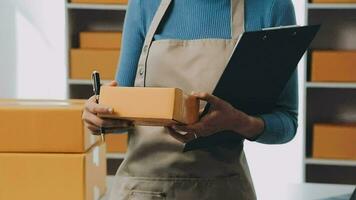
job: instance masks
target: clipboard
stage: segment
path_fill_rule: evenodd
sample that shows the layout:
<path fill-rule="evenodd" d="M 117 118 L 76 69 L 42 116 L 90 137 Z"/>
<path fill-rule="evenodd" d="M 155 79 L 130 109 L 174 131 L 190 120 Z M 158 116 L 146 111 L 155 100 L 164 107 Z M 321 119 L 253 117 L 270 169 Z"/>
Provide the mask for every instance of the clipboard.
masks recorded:
<path fill-rule="evenodd" d="M 280 95 L 297 67 L 300 60 L 312 42 L 320 28 L 320 25 L 313 25 L 309 26 L 297 26 L 277 27 L 265 29 L 260 31 L 248 32 L 243 33 L 238 41 L 222 75 L 213 92 L 214 95 L 228 102 L 236 108 L 250 115 L 257 115 L 272 112 Z M 184 151 L 207 148 L 216 146 L 233 147 L 243 142 L 243 138 L 238 134 L 225 131 L 206 137 L 201 137 L 186 144 Z M 206 114 L 209 109 L 209 104 L 207 104 L 202 115 Z"/>

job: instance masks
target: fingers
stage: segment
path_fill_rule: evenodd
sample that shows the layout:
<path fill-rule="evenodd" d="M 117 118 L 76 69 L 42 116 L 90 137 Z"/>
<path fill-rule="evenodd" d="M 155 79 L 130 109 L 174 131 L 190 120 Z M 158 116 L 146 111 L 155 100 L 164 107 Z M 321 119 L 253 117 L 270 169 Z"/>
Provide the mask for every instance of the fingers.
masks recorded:
<path fill-rule="evenodd" d="M 197 93 L 196 93 L 191 94 L 201 100 L 206 101 L 211 104 L 214 105 L 219 105 L 221 101 L 221 99 L 213 95 L 203 92 L 199 92 Z"/>
<path fill-rule="evenodd" d="M 99 127 L 108 128 L 121 128 L 128 127 L 132 125 L 132 123 L 127 121 L 122 120 L 110 119 L 104 119 L 97 116 L 91 113 L 87 112 L 83 114 L 83 120 L 87 123 L 95 126 L 101 128 Z"/>
<path fill-rule="evenodd" d="M 110 122 L 110 120 L 103 120 L 103 122 L 102 122 L 105 126 L 100 126 L 94 123 L 89 120 L 85 119 L 84 122 L 85 122 L 85 126 L 93 133 L 91 134 L 97 135 L 101 134 L 101 131 L 103 131 L 105 132 L 103 133 L 121 133 L 125 132 L 131 128 L 133 127 L 133 126 L 132 122 L 127 121 L 115 120 L 117 121 L 111 120 L 114 122 Z M 102 130 L 102 128 L 100 127 L 103 127 L 104 129 Z M 107 125 L 104 124 L 109 124 Z"/>
<path fill-rule="evenodd" d="M 113 109 L 96 103 L 95 96 L 93 96 L 86 102 L 85 106 L 85 110 L 95 114 L 111 114 L 113 113 Z"/>
<path fill-rule="evenodd" d="M 187 143 L 197 138 L 195 136 L 194 133 L 189 133 L 183 134 L 179 133 L 171 127 L 167 127 L 169 134 L 174 138 L 183 143 Z"/>
<path fill-rule="evenodd" d="M 100 128 L 90 122 L 85 122 L 85 124 L 86 128 L 90 130 L 92 134 L 97 135 L 99 135 L 101 131 L 100 132 Z"/>
<path fill-rule="evenodd" d="M 118 83 L 116 81 L 112 81 L 103 85 L 106 86 L 112 86 L 113 87 L 118 86 Z"/>
<path fill-rule="evenodd" d="M 117 134 L 125 133 L 131 129 L 132 127 L 131 125 L 130 127 L 122 128 L 106 128 L 105 131 L 106 134 L 110 134 L 119 133 Z"/>
<path fill-rule="evenodd" d="M 208 130 L 207 130 L 205 126 L 202 122 L 199 122 L 191 125 L 179 126 L 177 125 L 173 126 L 173 129 L 177 129 L 176 130 L 185 132 L 190 133 L 194 135 L 194 132 L 198 137 L 203 136 L 204 136 Z"/>

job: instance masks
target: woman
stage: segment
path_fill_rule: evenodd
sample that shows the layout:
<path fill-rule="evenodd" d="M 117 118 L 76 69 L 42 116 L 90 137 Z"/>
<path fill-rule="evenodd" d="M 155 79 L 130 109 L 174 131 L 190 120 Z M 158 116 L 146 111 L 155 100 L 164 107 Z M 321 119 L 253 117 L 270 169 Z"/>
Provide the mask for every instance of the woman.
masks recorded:
<path fill-rule="evenodd" d="M 110 198 L 115 199 L 256 199 L 253 185 L 243 150 L 243 139 L 230 148 L 220 146 L 183 153 L 184 143 L 200 137 L 204 137 L 224 131 L 229 131 L 240 135 L 244 138 L 267 144 L 279 144 L 288 142 L 294 137 L 297 127 L 297 76 L 295 72 L 281 95 L 273 112 L 257 116 L 250 116 L 236 109 L 226 102 L 211 94 L 240 34 L 244 31 L 259 30 L 266 27 L 289 25 L 295 24 L 294 8 L 290 0 L 141 0 L 131 0 L 127 11 L 125 24 L 120 66 L 117 77 L 120 86 L 153 87 L 178 87 L 186 92 L 199 91 L 192 95 L 212 105 L 208 114 L 195 124 L 184 126 L 162 127 L 147 127 L 137 126 L 129 130 L 129 145 L 126 157 L 117 173 Z M 109 113 L 112 109 L 96 105 L 93 96 L 87 103 L 83 116 L 88 128 L 96 133 L 103 127 L 112 130 L 123 130 L 131 124 L 125 121 L 100 119 L 95 115 Z"/>

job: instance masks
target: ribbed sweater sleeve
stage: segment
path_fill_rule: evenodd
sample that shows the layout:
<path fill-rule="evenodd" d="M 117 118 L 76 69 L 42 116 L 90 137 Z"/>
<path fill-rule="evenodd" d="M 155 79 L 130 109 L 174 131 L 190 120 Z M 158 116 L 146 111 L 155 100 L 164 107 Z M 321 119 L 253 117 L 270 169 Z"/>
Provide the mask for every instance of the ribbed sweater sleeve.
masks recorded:
<path fill-rule="evenodd" d="M 261 136 L 256 141 L 260 143 L 271 144 L 278 144 L 285 143 L 293 139 L 296 133 L 298 125 L 298 82 L 297 71 L 294 73 L 281 94 L 277 103 L 276 107 L 272 113 L 265 114 L 260 116 L 265 122 L 265 129 Z M 294 25 L 296 22 L 294 8 L 293 3 L 289 0 L 274 0 L 271 9 L 269 22 L 271 27 L 276 26 Z"/>
<path fill-rule="evenodd" d="M 143 21 L 141 15 L 141 11 L 140 0 L 130 0 L 129 3 L 126 14 L 124 24 L 122 43 L 120 54 L 119 65 L 116 76 L 116 79 L 120 86 L 133 86 L 140 54 L 144 41 L 145 36 L 143 28 Z"/>

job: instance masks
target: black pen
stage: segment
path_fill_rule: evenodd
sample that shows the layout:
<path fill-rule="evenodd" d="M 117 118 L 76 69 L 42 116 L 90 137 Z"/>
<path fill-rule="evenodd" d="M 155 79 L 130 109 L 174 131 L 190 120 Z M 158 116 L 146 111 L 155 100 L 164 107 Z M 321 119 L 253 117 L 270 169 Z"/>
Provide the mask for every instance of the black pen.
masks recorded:
<path fill-rule="evenodd" d="M 93 90 L 95 97 L 97 105 L 99 102 L 100 88 L 101 86 L 100 75 L 98 71 L 94 71 L 92 74 L 92 80 Z M 100 128 L 101 138 L 104 143 L 105 141 L 105 137 L 104 133 L 105 131 L 103 127 Z"/>

